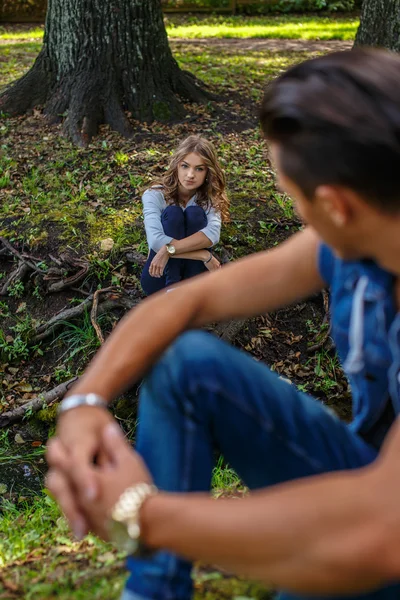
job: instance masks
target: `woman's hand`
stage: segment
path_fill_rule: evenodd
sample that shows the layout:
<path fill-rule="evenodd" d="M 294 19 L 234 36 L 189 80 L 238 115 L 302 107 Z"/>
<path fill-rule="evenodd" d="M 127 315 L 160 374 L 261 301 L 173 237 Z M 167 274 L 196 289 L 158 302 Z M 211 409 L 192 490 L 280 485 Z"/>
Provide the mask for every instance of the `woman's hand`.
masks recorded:
<path fill-rule="evenodd" d="M 154 257 L 151 263 L 149 268 L 149 272 L 150 276 L 158 278 L 162 277 L 164 273 L 164 270 L 167 264 L 169 259 L 169 255 L 166 246 L 163 246 L 157 253 Z"/>
<path fill-rule="evenodd" d="M 208 262 L 204 262 L 204 263 L 206 267 L 209 271 L 214 271 L 220 268 L 222 266 L 221 265 L 217 258 L 213 255 L 212 254 L 212 258 Z"/>

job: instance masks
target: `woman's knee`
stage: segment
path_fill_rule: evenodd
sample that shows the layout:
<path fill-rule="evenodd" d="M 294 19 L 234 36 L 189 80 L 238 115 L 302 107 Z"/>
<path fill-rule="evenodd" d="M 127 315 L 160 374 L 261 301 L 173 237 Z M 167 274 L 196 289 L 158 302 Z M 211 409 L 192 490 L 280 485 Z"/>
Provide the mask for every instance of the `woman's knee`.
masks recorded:
<path fill-rule="evenodd" d="M 203 208 L 196 205 L 187 207 L 184 214 L 186 222 L 186 228 L 189 236 L 190 235 L 202 229 L 207 226 L 208 221 L 207 216 Z"/>
<path fill-rule="evenodd" d="M 181 207 L 175 205 L 171 205 L 165 208 L 161 216 L 161 221 L 165 234 L 172 237 L 176 239 L 180 239 L 185 237 L 185 222 L 184 213 Z"/>

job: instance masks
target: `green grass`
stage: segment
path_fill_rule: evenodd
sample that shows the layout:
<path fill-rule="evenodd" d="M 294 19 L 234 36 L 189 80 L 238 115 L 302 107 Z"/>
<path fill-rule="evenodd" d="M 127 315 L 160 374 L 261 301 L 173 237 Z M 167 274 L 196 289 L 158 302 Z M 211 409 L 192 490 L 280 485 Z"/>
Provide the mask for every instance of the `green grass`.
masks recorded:
<path fill-rule="evenodd" d="M 32 39 L 42 40 L 43 36 L 43 27 L 37 27 L 30 29 L 23 29 L 20 31 L 8 31 L 6 27 L 0 27 L 0 40 L 18 40 L 22 38 L 27 39 L 34 40 Z"/>
<path fill-rule="evenodd" d="M 14 586 L 25 600 L 58 598 L 62 600 L 85 600 L 89 598 L 96 600 L 104 599 L 117 600 L 122 590 L 125 579 L 122 558 L 111 546 L 90 535 L 81 542 L 75 541 L 70 534 L 67 522 L 62 516 L 56 503 L 44 494 L 38 497 L 15 504 L 9 501 L 3 501 L 0 505 L 0 567 L 5 581 Z M 0 581 L 0 593 L 3 588 Z"/>
<path fill-rule="evenodd" d="M 328 17 L 300 15 L 283 15 L 281 16 L 249 17 L 239 16 L 229 17 L 223 16 L 219 17 L 211 16 L 201 18 L 189 17 L 184 18 L 167 16 L 166 21 L 167 33 L 172 38 L 188 39 L 205 38 L 270 38 L 312 40 L 353 40 L 360 20 L 354 17 Z M 43 29 L 38 27 L 19 31 L 9 31 L 3 27 L 0 31 L 0 41 L 9 41 L 14 44 L 20 40 L 29 41 L 31 47 L 34 40 L 41 41 L 43 37 Z"/>
<path fill-rule="evenodd" d="M 172 38 L 184 38 L 188 39 L 205 38 L 270 38 L 312 40 L 353 40 L 359 23 L 357 18 L 350 17 L 337 19 L 328 17 L 302 16 L 258 17 L 249 18 L 239 17 L 215 17 L 183 23 L 167 22 L 167 34 Z"/>

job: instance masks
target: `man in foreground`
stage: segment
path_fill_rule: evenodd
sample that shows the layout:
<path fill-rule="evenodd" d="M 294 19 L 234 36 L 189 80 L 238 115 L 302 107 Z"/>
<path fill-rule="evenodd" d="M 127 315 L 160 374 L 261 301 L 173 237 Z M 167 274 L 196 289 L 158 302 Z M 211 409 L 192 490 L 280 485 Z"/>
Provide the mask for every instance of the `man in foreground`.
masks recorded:
<path fill-rule="evenodd" d="M 216 272 L 145 301 L 122 321 L 63 404 L 56 440 L 50 443 L 48 457 L 51 468 L 48 482 L 78 536 L 89 527 L 104 537 L 117 528 L 130 550 L 138 549 L 128 563 L 131 573 L 123 599 L 187 599 L 191 596 L 190 560 L 200 559 L 264 581 L 286 591 L 282 598 L 347 596 L 366 599 L 392 600 L 400 598 L 400 593 L 400 517 L 400 428 L 395 424 L 382 452 L 381 446 L 400 408 L 400 318 L 397 314 L 400 293 L 400 58 L 383 52 L 359 50 L 322 57 L 294 67 L 269 86 L 262 104 L 261 125 L 270 145 L 282 188 L 295 199 L 298 211 L 309 226 L 276 249 L 247 258 Z M 354 419 L 350 427 L 336 419 L 322 404 L 300 392 L 247 355 L 202 332 L 181 333 L 212 322 L 255 315 L 277 309 L 319 291 L 330 285 L 333 336 L 352 386 Z M 120 435 L 104 406 L 151 369 L 141 391 L 136 454 Z M 259 490 L 241 501 L 211 499 L 208 494 L 216 446 L 249 487 Z"/>

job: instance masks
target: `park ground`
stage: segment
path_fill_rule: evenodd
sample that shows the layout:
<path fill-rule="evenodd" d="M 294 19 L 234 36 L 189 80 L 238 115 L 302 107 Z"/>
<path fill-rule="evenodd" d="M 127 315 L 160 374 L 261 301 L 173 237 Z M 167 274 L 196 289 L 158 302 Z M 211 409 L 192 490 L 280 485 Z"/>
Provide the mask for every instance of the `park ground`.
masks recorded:
<path fill-rule="evenodd" d="M 227 179 L 232 212 L 216 252 L 223 260 L 231 260 L 275 245 L 301 227 L 289 198 L 277 190 L 272 166 L 257 123 L 257 107 L 265 84 L 291 65 L 326 52 L 350 48 L 357 26 L 357 17 L 282 17 L 272 18 L 167 18 L 167 26 L 173 52 L 181 67 L 193 73 L 220 97 L 206 106 L 186 105 L 187 117 L 178 124 L 137 124 L 134 138 L 125 141 L 106 127 L 87 149 L 78 149 L 62 136 L 61 128 L 47 126 L 39 110 L 19 119 L 0 116 L 0 233 L 20 256 L 7 251 L 0 254 L 0 289 L 21 261 L 27 271 L 23 279 L 16 277 L 0 300 L 0 416 L 80 374 L 101 343 L 87 311 L 75 319 L 60 320 L 50 332 L 49 319 L 80 304 L 97 290 L 112 287 L 116 299 L 123 293 L 133 304 L 143 298 L 138 286 L 140 267 L 134 257 L 146 252 L 141 210 L 140 191 L 165 168 L 176 141 L 191 133 L 201 133 L 215 142 Z M 24 420 L 0 429 L 0 599 L 117 599 L 124 583 L 123 557 L 91 535 L 76 543 L 52 499 L 43 490 L 43 446 L 54 429 L 54 405 L 33 414 L 26 412 Z M 248 321 L 233 342 L 333 408 L 344 418 L 349 418 L 349 392 L 328 335 L 326 296 L 318 296 L 294 307 Z M 0 89 L 29 69 L 40 49 L 44 28 L 28 26 L 0 26 Z M 271 598 L 271 591 L 207 565 L 196 565 L 195 576 L 196 600 L 239 600 Z M 214 470 L 213 493 L 237 496 L 247 493 L 237 476 L 221 457 Z M 137 388 L 118 401 L 114 412 L 130 439 L 134 439 Z M 122 307 L 112 308 L 95 319 L 105 334 L 110 331 L 122 314 Z M 62 286 L 76 276 L 76 285 Z"/>

